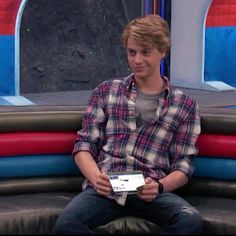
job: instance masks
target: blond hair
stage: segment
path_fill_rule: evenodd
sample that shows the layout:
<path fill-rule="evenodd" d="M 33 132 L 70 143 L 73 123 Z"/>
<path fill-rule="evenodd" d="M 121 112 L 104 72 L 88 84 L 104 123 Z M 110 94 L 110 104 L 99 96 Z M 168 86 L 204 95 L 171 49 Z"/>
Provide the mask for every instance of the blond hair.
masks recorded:
<path fill-rule="evenodd" d="M 121 36 L 121 41 L 124 48 L 126 48 L 128 39 L 129 38 L 135 39 L 142 47 L 156 47 L 161 53 L 166 52 L 166 54 L 169 52 L 171 44 L 170 41 L 170 32 L 169 27 L 167 21 L 162 18 L 158 15 L 154 14 L 151 14 L 143 17 L 139 17 L 133 20 L 125 27 Z"/>

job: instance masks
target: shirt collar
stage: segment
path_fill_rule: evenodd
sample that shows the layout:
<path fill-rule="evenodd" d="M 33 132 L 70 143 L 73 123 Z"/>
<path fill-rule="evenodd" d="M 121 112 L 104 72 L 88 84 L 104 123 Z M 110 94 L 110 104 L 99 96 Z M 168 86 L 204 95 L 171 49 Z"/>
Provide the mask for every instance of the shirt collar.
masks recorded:
<path fill-rule="evenodd" d="M 163 92 L 164 96 L 164 98 L 166 98 L 171 94 L 172 88 L 172 87 L 169 80 L 166 76 L 162 76 L 163 80 L 165 81 L 166 87 Z M 132 88 L 136 87 L 135 86 L 134 79 L 134 75 L 133 73 L 131 74 L 130 75 L 126 77 L 126 86 L 128 91 L 132 91 Z"/>
<path fill-rule="evenodd" d="M 166 84 L 166 87 L 163 92 L 164 96 L 164 98 L 166 98 L 170 95 L 172 91 L 172 87 L 170 82 L 168 78 L 166 76 L 162 76 L 162 77 Z"/>

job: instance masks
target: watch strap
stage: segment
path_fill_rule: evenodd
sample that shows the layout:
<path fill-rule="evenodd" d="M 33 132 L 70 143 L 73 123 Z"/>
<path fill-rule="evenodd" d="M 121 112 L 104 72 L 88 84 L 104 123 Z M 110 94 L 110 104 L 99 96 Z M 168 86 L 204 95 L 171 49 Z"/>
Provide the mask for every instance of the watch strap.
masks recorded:
<path fill-rule="evenodd" d="M 158 190 L 159 194 L 163 193 L 164 189 L 164 185 L 158 180 L 157 179 L 158 186 Z"/>

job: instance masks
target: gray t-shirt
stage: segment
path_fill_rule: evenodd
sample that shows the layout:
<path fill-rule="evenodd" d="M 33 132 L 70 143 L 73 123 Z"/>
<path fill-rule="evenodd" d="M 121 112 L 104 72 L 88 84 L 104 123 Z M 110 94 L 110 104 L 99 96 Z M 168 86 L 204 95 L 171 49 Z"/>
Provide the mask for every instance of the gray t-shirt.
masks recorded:
<path fill-rule="evenodd" d="M 139 127 L 147 122 L 151 119 L 156 117 L 156 110 L 158 105 L 158 101 L 162 93 L 150 94 L 143 93 L 140 89 L 137 88 L 136 108 L 136 123 L 137 127 Z"/>

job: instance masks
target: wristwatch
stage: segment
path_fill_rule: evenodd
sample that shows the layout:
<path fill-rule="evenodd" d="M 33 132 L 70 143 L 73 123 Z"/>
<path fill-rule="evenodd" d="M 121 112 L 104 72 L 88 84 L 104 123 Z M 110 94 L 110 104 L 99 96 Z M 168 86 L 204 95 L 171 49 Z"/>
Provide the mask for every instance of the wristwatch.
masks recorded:
<path fill-rule="evenodd" d="M 158 191 L 160 195 L 164 190 L 164 185 L 158 180 L 157 179 L 158 187 Z"/>

